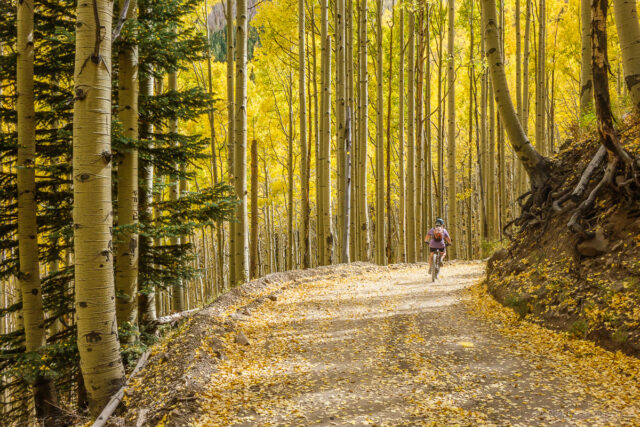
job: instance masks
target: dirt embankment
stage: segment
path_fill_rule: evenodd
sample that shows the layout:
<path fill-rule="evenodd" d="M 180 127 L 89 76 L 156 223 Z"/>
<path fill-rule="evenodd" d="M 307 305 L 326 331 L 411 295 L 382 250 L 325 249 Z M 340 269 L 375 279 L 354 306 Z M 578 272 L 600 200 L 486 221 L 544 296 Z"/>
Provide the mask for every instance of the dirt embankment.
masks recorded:
<path fill-rule="evenodd" d="M 290 287 L 320 278 L 345 277 L 356 272 L 374 271 L 380 267 L 365 263 L 348 264 L 272 274 L 233 289 L 222 296 L 187 320 L 169 336 L 153 347 L 148 363 L 127 388 L 120 409 L 109 421 L 109 425 L 158 425 L 170 420 L 169 425 L 182 425 L 182 421 L 192 419 L 200 410 L 197 398 L 205 389 L 220 360 L 227 360 L 225 346 L 220 337 L 236 331 L 239 323 L 250 317 L 253 309 L 269 300 L 277 300 L 279 294 Z"/>
<path fill-rule="evenodd" d="M 545 217 L 521 230 L 507 249 L 498 251 L 489 262 L 487 285 L 489 290 L 500 302 L 511 307 L 522 316 L 554 328 L 570 331 L 574 335 L 594 340 L 608 349 L 619 349 L 636 356 L 640 355 L 640 201 L 636 198 L 625 197 L 612 188 L 605 188 L 596 199 L 593 208 L 587 211 L 581 222 L 586 229 L 595 233 L 595 238 L 585 239 L 570 231 L 567 225 L 576 206 Z M 590 139 L 581 138 L 565 144 L 555 159 L 553 179 L 559 183 L 550 197 L 570 191 L 575 187 L 583 171 L 599 147 L 592 134 Z M 622 134 L 626 149 L 637 156 L 640 151 L 640 125 L 626 123 Z M 587 192 L 591 191 L 603 175 L 604 165 L 591 177 Z"/>

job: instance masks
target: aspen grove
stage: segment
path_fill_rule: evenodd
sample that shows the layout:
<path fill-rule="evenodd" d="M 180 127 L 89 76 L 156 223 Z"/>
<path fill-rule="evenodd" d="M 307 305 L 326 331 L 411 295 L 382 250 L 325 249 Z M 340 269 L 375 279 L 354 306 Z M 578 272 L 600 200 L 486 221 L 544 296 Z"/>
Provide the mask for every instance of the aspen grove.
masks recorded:
<path fill-rule="evenodd" d="M 95 419 L 122 389 L 134 368 L 185 319 L 235 289 L 269 274 L 356 262 L 423 265 L 425 277 L 430 250 L 426 235 L 440 217 L 452 238 L 446 260 L 481 260 L 522 239 L 554 234 L 553 217 L 568 215 L 561 227 L 581 242 L 596 238 L 595 215 L 605 193 L 634 207 L 640 198 L 640 164 L 632 131 L 640 113 L 640 20 L 633 0 L 529 0 L 94 0 L 5 0 L 0 6 L 0 307 L 0 412 L 7 423 L 75 424 Z M 584 169 L 572 171 L 579 183 L 566 190 L 558 177 L 563 154 L 595 140 Z"/>

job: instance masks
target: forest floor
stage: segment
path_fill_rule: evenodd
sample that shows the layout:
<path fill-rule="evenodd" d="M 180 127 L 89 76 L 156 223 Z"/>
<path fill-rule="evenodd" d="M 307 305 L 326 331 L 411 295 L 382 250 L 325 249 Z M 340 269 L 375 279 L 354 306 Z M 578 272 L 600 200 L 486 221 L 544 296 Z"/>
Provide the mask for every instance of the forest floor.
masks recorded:
<path fill-rule="evenodd" d="M 478 262 L 455 262 L 445 265 L 440 281 L 433 283 L 427 277 L 425 264 L 354 269 L 352 274 L 323 275 L 281 289 L 276 298 L 267 298 L 241 316 L 235 315 L 235 327 L 220 330 L 218 336 L 225 354 L 210 372 L 200 372 L 207 384 L 195 395 L 175 399 L 158 424 L 176 425 L 188 422 L 197 425 L 352 425 L 490 424 L 529 425 L 535 424 L 634 425 L 640 423 L 640 360 L 623 354 L 610 352 L 585 341 L 520 320 L 512 310 L 497 303 L 479 283 L 485 266 Z M 179 366 L 180 361 L 171 360 L 166 363 Z M 190 403 L 187 413 L 180 407 Z"/>

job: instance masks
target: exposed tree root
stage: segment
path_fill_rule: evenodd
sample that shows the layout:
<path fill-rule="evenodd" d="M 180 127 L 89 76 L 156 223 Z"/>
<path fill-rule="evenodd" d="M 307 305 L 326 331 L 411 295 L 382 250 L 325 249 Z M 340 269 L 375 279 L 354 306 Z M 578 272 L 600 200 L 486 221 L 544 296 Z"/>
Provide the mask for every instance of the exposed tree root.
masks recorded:
<path fill-rule="evenodd" d="M 579 222 L 585 212 L 592 207 L 596 197 L 604 186 L 613 184 L 613 179 L 618 163 L 618 158 L 616 157 L 610 160 L 606 169 L 603 177 L 596 186 L 589 194 L 587 198 L 581 202 L 572 215 L 567 225 L 569 229 L 584 238 L 592 238 L 594 234 L 592 231 L 585 230 Z"/>
<path fill-rule="evenodd" d="M 527 191 L 516 200 L 521 209 L 521 215 L 508 223 L 503 227 L 503 232 L 512 242 L 515 238 L 512 227 L 531 232 L 534 227 L 542 226 L 537 234 L 539 239 L 547 230 L 552 218 L 565 212 L 575 206 L 575 209 L 567 225 L 570 230 L 578 234 L 582 239 L 591 238 L 594 234 L 587 230 L 581 223 L 588 211 L 592 208 L 596 198 L 606 186 L 610 186 L 612 190 L 623 195 L 629 201 L 637 200 L 640 189 L 640 185 L 637 184 L 638 176 L 635 168 L 630 168 L 627 163 L 612 153 L 604 171 L 604 175 L 590 191 L 590 183 L 600 174 L 602 164 L 609 153 L 605 146 L 601 145 L 581 174 L 580 178 L 573 188 L 563 188 L 565 183 L 561 175 L 566 176 L 567 171 L 562 169 L 562 165 L 557 165 L 557 172 L 550 177 L 546 187 Z M 630 164 L 636 164 L 638 160 L 633 159 Z"/>

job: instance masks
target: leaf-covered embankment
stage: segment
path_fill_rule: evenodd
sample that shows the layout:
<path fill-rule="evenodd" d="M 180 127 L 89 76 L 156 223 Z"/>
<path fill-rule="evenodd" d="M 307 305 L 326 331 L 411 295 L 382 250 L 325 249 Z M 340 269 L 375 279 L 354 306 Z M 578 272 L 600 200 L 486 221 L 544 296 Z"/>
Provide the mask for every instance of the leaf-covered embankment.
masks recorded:
<path fill-rule="evenodd" d="M 640 355 L 640 201 L 634 197 L 625 197 L 614 188 L 607 188 L 600 192 L 592 208 L 585 212 L 581 219 L 582 224 L 596 235 L 591 238 L 582 238 L 567 227 L 576 206 L 571 204 L 559 212 L 549 209 L 520 230 L 508 248 L 497 252 L 490 260 L 487 275 L 487 289 L 502 303 L 511 307 L 522 316 L 551 327 L 569 331 L 576 336 L 592 339 L 608 349 L 619 349 L 631 354 Z M 583 172 L 599 147 L 594 133 L 564 144 L 555 159 L 552 180 L 554 184 L 549 199 L 557 198 L 572 191 L 580 179 Z M 622 141 L 626 149 L 637 158 L 640 148 L 640 126 L 635 118 L 629 118 L 621 131 Z M 602 164 L 590 178 L 587 188 L 587 194 L 599 182 L 605 172 Z"/>

